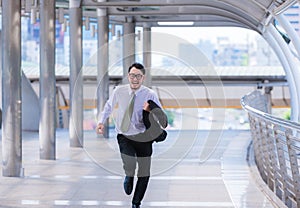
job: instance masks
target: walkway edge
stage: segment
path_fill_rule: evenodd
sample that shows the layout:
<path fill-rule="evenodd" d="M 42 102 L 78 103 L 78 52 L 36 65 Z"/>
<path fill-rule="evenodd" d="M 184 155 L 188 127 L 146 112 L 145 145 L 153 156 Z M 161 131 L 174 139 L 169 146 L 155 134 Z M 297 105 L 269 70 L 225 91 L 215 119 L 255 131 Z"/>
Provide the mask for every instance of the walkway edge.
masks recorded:
<path fill-rule="evenodd" d="M 255 159 L 253 150 L 252 139 L 248 146 L 247 151 L 247 161 L 251 175 L 254 179 L 254 180 L 258 187 L 264 193 L 271 203 L 273 203 L 275 207 L 280 208 L 287 207 L 276 195 L 275 193 L 271 191 L 267 185 L 263 180 L 256 166 Z"/>

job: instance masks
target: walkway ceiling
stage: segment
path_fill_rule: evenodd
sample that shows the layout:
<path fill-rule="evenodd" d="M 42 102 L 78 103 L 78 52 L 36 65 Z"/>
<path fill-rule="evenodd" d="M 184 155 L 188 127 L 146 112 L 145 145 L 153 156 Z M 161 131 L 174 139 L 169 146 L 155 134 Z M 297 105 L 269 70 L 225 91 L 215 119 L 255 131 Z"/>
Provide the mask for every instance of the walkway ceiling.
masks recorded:
<path fill-rule="evenodd" d="M 83 15 L 92 18 L 96 18 L 97 14 L 97 8 L 101 9 L 106 8 L 109 16 L 110 23 L 121 24 L 125 22 L 129 22 L 134 21 L 138 27 L 146 24 L 149 26 L 159 26 L 157 22 L 194 22 L 193 26 L 233 26 L 242 27 L 254 30 L 260 33 L 264 30 L 264 26 L 270 23 L 274 16 L 282 12 L 298 1 L 296 0 L 126 0 L 72 0 L 84 9 Z M 63 7 L 68 9 L 70 0 L 57 0 L 56 3 L 57 7 Z"/>

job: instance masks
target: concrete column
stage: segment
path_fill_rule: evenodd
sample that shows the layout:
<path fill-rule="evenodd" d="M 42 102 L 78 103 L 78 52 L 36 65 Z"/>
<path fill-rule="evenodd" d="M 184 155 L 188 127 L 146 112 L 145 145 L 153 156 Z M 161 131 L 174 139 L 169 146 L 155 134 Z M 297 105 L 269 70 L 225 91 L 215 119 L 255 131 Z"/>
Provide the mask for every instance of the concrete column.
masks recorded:
<path fill-rule="evenodd" d="M 40 159 L 47 159 L 54 160 L 56 157 L 56 89 L 55 66 L 55 0 L 41 0 L 40 3 L 40 106 L 41 110 L 40 119 L 39 130 L 40 152 Z"/>
<path fill-rule="evenodd" d="M 109 95 L 109 85 L 108 64 L 108 30 L 109 32 L 108 23 L 108 17 L 106 11 L 106 9 L 97 9 L 98 31 L 98 51 L 97 56 L 98 54 L 97 62 L 98 60 L 97 67 L 97 74 L 98 72 L 97 81 L 98 85 L 97 92 L 97 109 L 98 115 L 103 109 L 105 104 L 108 99 Z M 109 137 L 109 123 L 110 122 L 106 121 L 105 126 L 104 137 L 107 138 Z"/>
<path fill-rule="evenodd" d="M 123 76 L 124 74 L 123 78 L 122 83 L 128 83 L 127 75 L 128 71 L 128 67 L 135 62 L 135 23 L 134 23 L 132 18 L 128 18 L 126 23 L 123 24 Z"/>
<path fill-rule="evenodd" d="M 22 114 L 21 103 L 22 105 L 21 94 L 21 0 L 3 0 L 2 3 L 2 77 L 2 119 L 3 123 L 2 130 L 2 172 L 3 176 L 15 177 L 19 177 L 23 175 L 22 160 L 22 130 L 21 124 Z"/>
<path fill-rule="evenodd" d="M 81 68 L 82 68 L 82 11 L 76 0 L 71 0 L 69 9 L 70 21 L 70 82 L 70 119 L 69 123 L 70 145 L 72 147 L 83 147 L 83 80 Z"/>
<path fill-rule="evenodd" d="M 146 24 L 143 28 L 143 63 L 146 70 L 146 79 L 144 83 L 146 86 L 151 87 L 152 85 L 151 65 L 151 53 L 152 55 L 151 48 L 151 27 L 147 25 Z"/>

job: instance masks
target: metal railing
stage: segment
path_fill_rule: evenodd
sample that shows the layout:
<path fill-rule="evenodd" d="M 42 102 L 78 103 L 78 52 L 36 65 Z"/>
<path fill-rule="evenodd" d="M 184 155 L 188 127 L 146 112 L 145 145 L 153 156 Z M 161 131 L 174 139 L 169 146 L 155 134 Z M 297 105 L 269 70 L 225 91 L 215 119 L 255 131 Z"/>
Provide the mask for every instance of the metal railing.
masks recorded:
<path fill-rule="evenodd" d="M 300 208 L 300 177 L 299 173 L 300 151 L 300 124 L 273 116 L 267 113 L 267 102 L 265 95 L 259 91 L 255 91 L 245 96 L 241 99 L 241 106 L 247 111 L 249 118 L 255 161 L 259 172 L 262 178 L 268 186 L 287 207 L 296 207 Z"/>

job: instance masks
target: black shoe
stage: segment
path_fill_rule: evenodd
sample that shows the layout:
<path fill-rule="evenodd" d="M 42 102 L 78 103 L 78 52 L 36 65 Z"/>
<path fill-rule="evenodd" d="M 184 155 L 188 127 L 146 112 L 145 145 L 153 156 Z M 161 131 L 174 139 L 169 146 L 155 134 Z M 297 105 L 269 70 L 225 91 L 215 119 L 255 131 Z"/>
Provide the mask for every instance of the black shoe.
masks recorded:
<path fill-rule="evenodd" d="M 132 208 L 140 208 L 140 205 L 134 204 L 132 204 Z"/>
<path fill-rule="evenodd" d="M 133 187 L 133 182 L 134 178 L 132 177 L 126 176 L 124 182 L 124 190 L 127 195 L 130 195 L 132 193 Z"/>

